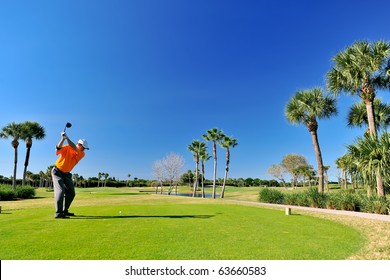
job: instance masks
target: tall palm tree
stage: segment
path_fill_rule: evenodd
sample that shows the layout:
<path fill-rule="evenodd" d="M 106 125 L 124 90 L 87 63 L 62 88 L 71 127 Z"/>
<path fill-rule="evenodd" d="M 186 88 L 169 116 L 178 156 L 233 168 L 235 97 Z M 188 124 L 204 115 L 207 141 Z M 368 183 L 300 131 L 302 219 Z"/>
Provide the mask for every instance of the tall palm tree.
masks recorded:
<path fill-rule="evenodd" d="M 377 89 L 386 89 L 389 85 L 390 43 L 380 40 L 373 43 L 365 41 L 357 41 L 352 46 L 348 47 L 342 52 L 338 53 L 333 59 L 335 65 L 327 74 L 327 85 L 329 90 L 337 95 L 341 92 L 352 95 L 359 95 L 366 105 L 368 125 L 370 134 L 376 137 L 377 131 L 374 115 L 374 102 Z M 376 178 L 377 192 L 381 197 L 384 193 L 383 182 L 380 171 L 377 172 Z"/>
<path fill-rule="evenodd" d="M 11 143 L 11 144 L 14 149 L 14 164 L 13 183 L 13 188 L 15 192 L 16 190 L 16 177 L 17 169 L 18 153 L 19 139 L 24 136 L 23 135 L 23 129 L 21 124 L 18 124 L 14 122 L 13 122 L 2 128 L 0 135 L 0 137 L 3 138 L 7 139 L 10 137 L 14 138 L 13 139 Z"/>
<path fill-rule="evenodd" d="M 28 164 L 29 164 L 30 152 L 32 146 L 33 140 L 33 138 L 39 140 L 43 139 L 46 135 L 45 134 L 45 129 L 39 123 L 35 122 L 25 121 L 27 122 L 21 123 L 23 132 L 22 139 L 25 140 L 26 146 L 26 156 L 24 166 L 23 178 L 22 183 L 23 187 L 25 185 L 26 175 Z"/>
<path fill-rule="evenodd" d="M 206 134 L 203 135 L 203 138 L 207 141 L 212 141 L 213 147 L 214 168 L 213 179 L 213 193 L 212 195 L 215 200 L 216 196 L 216 185 L 217 165 L 217 142 L 222 138 L 223 134 L 222 130 L 220 130 L 217 128 L 211 128 L 213 129 L 209 129 Z"/>
<path fill-rule="evenodd" d="M 230 160 L 230 148 L 233 148 L 237 146 L 238 144 L 236 139 L 232 137 L 229 137 L 225 135 L 222 138 L 219 142 L 222 148 L 226 149 L 226 161 L 225 174 L 224 178 L 223 183 L 221 194 L 221 198 L 224 198 L 224 194 L 226 185 L 226 181 L 228 176 Z"/>
<path fill-rule="evenodd" d="M 370 132 L 367 114 L 366 106 L 363 101 L 353 105 L 349 110 L 347 118 L 348 126 L 353 127 L 359 127 L 366 126 L 367 128 L 366 133 L 370 134 Z M 380 99 L 376 98 L 373 103 L 374 107 L 374 118 L 377 130 L 385 129 L 386 127 L 390 125 L 390 107 L 387 103 L 383 103 Z"/>
<path fill-rule="evenodd" d="M 366 106 L 368 123 L 371 135 L 376 135 L 377 133 L 373 107 L 377 89 L 384 89 L 386 86 L 386 67 L 389 62 L 390 54 L 390 43 L 381 40 L 373 43 L 365 41 L 357 41 L 352 46 L 348 47 L 342 52 L 338 53 L 333 59 L 335 65 L 327 74 L 327 85 L 329 90 L 338 96 L 342 92 L 353 96 L 358 94 Z"/>
<path fill-rule="evenodd" d="M 201 162 L 201 167 L 202 173 L 201 182 L 202 188 L 201 186 L 202 192 L 202 198 L 205 198 L 204 186 L 205 170 L 205 164 L 203 164 L 211 158 L 207 151 L 207 147 L 205 147 L 205 148 L 201 150 L 199 157 Z"/>
<path fill-rule="evenodd" d="M 207 144 L 198 140 L 194 140 L 191 145 L 188 145 L 188 149 L 193 153 L 195 162 L 196 163 L 195 174 L 195 179 L 193 191 L 193 197 L 195 197 L 197 188 L 198 187 L 199 159 L 200 153 L 205 149 L 206 145 Z"/>
<path fill-rule="evenodd" d="M 297 124 L 302 124 L 306 125 L 311 135 L 316 157 L 318 168 L 319 184 L 318 189 L 322 194 L 324 190 L 324 176 L 322 156 L 318 139 L 317 131 L 318 129 L 318 123 L 317 118 L 320 119 L 329 118 L 333 115 L 337 114 L 336 101 L 333 97 L 324 95 L 321 88 L 314 88 L 310 90 L 299 91 L 292 97 L 286 107 L 285 114 L 290 123 Z"/>

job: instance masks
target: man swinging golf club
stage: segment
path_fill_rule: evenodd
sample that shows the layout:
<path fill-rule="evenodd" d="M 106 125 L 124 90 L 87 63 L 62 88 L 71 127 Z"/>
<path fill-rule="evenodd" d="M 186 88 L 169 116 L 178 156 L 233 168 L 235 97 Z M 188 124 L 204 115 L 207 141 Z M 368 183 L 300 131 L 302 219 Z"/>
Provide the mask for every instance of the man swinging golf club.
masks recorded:
<path fill-rule="evenodd" d="M 76 145 L 68 138 L 65 132 L 65 128 L 61 135 L 61 139 L 56 148 L 56 156 L 60 155 L 55 164 L 52 170 L 52 176 L 54 188 L 56 209 L 55 218 L 69 218 L 69 216 L 74 216 L 74 213 L 70 213 L 68 210 L 75 196 L 75 191 L 71 173 L 70 172 L 74 167 L 85 155 L 84 149 L 89 149 L 86 139 L 80 139 Z M 65 140 L 67 141 L 68 145 L 63 145 Z M 72 125 L 68 124 L 66 127 L 70 127 Z"/>

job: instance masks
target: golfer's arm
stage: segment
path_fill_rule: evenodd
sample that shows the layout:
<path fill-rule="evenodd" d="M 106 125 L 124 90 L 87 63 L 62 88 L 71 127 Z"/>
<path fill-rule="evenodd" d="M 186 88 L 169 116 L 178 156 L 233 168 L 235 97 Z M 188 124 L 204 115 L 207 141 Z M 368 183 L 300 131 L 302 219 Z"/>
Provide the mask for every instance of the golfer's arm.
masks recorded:
<path fill-rule="evenodd" d="M 77 148 L 75 144 L 67 137 L 66 138 L 66 139 L 70 147 L 76 151 L 77 151 Z"/>
<path fill-rule="evenodd" d="M 58 144 L 57 143 L 56 149 L 59 150 L 61 149 L 65 140 L 65 139 L 63 136 Z"/>

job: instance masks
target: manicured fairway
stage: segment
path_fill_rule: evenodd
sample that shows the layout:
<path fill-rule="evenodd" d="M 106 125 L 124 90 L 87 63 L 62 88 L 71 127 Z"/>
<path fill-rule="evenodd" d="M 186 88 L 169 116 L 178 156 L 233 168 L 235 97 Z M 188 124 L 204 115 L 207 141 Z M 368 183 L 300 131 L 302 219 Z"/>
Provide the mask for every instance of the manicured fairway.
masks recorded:
<path fill-rule="evenodd" d="M 283 211 L 265 209 L 248 206 L 233 205 L 219 200 L 151 195 L 127 189 L 78 190 L 73 209 L 78 216 L 68 219 L 58 220 L 53 218 L 53 194 L 39 190 L 39 199 L 11 202 L 1 202 L 4 211 L 0 215 L 1 224 L 0 231 L 0 259 L 42 259 L 101 259 L 106 260 L 129 259 L 168 260 L 257 259 L 293 260 L 318 259 L 345 259 L 360 249 L 364 241 L 357 231 L 340 224 L 327 220 L 301 215 L 286 216 Z"/>

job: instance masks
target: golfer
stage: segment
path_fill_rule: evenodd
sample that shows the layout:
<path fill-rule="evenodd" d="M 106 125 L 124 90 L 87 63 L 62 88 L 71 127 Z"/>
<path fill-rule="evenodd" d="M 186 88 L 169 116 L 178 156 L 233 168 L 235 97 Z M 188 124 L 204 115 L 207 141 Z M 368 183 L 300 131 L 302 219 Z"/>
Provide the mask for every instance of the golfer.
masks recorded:
<path fill-rule="evenodd" d="M 71 173 L 70 172 L 74 167 L 85 155 L 84 149 L 89 149 L 86 139 L 80 139 L 76 145 L 68 138 L 65 132 L 62 132 L 60 141 L 56 147 L 56 156 L 60 155 L 55 164 L 52 170 L 52 176 L 54 188 L 56 209 L 55 218 L 69 218 L 69 216 L 74 216 L 74 213 L 67 212 L 75 196 L 75 191 Z M 68 145 L 63 145 L 65 140 L 67 140 Z"/>

